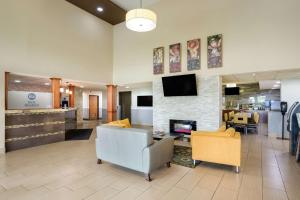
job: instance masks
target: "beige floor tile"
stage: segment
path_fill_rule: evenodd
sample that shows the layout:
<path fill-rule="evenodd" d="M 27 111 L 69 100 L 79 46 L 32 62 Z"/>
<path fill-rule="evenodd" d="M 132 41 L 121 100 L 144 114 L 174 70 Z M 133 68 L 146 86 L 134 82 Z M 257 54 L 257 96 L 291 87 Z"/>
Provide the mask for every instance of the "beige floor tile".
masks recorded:
<path fill-rule="evenodd" d="M 153 186 L 151 187 L 138 197 L 138 200 L 158 200 L 162 198 L 168 191 L 163 188 Z"/>
<path fill-rule="evenodd" d="M 120 192 L 120 191 L 117 190 L 110 187 L 107 187 L 103 188 L 90 196 L 85 199 L 90 200 L 106 200 L 113 197 L 114 196 Z"/>
<path fill-rule="evenodd" d="M 80 200 L 86 198 L 96 192 L 96 191 L 86 187 L 84 187 L 77 190 L 73 191 L 67 188 L 61 188 L 57 190 L 46 193 L 42 196 L 39 198 L 42 200 Z"/>
<path fill-rule="evenodd" d="M 263 199 L 266 200 L 288 200 L 288 198 L 286 192 L 282 190 L 273 189 L 267 188 L 263 188 Z"/>
<path fill-rule="evenodd" d="M 222 178 L 223 177 L 220 177 L 212 175 L 207 174 L 203 176 L 199 182 L 198 181 L 197 187 L 204 188 L 214 191 L 215 191 L 219 184 Z"/>
<path fill-rule="evenodd" d="M 110 199 L 115 200 L 130 200 L 137 199 L 142 193 L 143 192 L 135 188 L 128 188 L 118 193 L 117 195 Z"/>
<path fill-rule="evenodd" d="M 183 189 L 175 187 L 173 187 L 170 191 L 165 194 L 167 195 L 165 195 L 160 199 L 165 200 L 180 200 L 184 199 L 188 196 L 189 192 Z"/>
<path fill-rule="evenodd" d="M 281 178 L 282 177 L 278 177 L 274 176 L 273 178 L 264 178 L 263 176 L 263 187 L 272 188 L 274 189 L 285 190 L 284 184 Z"/>
<path fill-rule="evenodd" d="M 190 191 L 194 190 L 193 189 L 199 181 L 202 176 L 197 174 L 198 173 L 193 173 L 193 171 L 191 171 L 181 179 L 176 185 L 176 187 Z"/>
<path fill-rule="evenodd" d="M 238 198 L 238 200 L 262 200 L 262 189 L 258 189 L 250 188 L 241 187 L 239 191 Z"/>
<path fill-rule="evenodd" d="M 218 188 L 213 197 L 213 200 L 233 200 L 237 199 L 238 195 L 238 190 L 233 190 L 226 188 L 222 187 L 218 187 Z"/>
<path fill-rule="evenodd" d="M 221 181 L 220 186 L 221 187 L 226 188 L 232 190 L 238 190 L 241 184 L 243 175 L 242 174 L 230 173 L 225 173 Z"/>
<path fill-rule="evenodd" d="M 242 167 L 240 175 L 233 172 L 233 167 L 203 162 L 193 169 L 173 164 L 171 168 L 162 167 L 152 173 L 153 181 L 147 183 L 141 173 L 130 170 L 105 162 L 101 165 L 96 165 L 95 145 L 95 132 L 94 130 L 89 141 L 69 141 L 46 145 L 7 153 L 5 156 L 0 156 L 0 200 L 7 200 L 50 200 L 104 199 L 120 199 L 124 200 L 131 199 L 147 200 L 174 199 L 202 200 L 211 199 L 221 199 L 260 200 L 279 199 L 300 200 L 300 165 L 295 162 L 295 158 L 288 153 L 289 149 L 288 141 L 281 141 L 261 135 L 251 134 L 246 136 L 242 135 Z M 86 128 L 95 127 L 99 122 L 85 122 L 78 127 Z"/>
<path fill-rule="evenodd" d="M 21 187 L 17 187 L 15 188 L 9 189 L 1 193 L 0 194 L 0 199 L 3 200 L 8 200 L 13 199 L 18 196 L 25 193 L 26 192 L 28 191 L 25 188 Z"/>
<path fill-rule="evenodd" d="M 214 192 L 215 191 L 210 190 L 205 188 L 195 187 L 192 192 L 191 192 L 187 198 L 187 200 L 208 200 L 212 199 Z"/>

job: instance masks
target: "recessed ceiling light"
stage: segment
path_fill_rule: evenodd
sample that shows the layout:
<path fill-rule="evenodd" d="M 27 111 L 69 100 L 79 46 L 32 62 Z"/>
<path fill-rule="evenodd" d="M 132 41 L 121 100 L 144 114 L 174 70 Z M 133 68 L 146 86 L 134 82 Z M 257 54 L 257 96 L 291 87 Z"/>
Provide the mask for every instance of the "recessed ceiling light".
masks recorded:
<path fill-rule="evenodd" d="M 128 89 L 131 87 L 127 86 L 124 88 Z"/>
<path fill-rule="evenodd" d="M 235 87 L 236 87 L 236 83 L 229 83 L 225 85 L 227 86 L 226 87 L 230 88 Z"/>
<path fill-rule="evenodd" d="M 97 7 L 97 11 L 99 12 L 103 12 L 104 9 L 101 7 Z"/>
<path fill-rule="evenodd" d="M 49 86 L 51 84 L 49 83 L 44 83 L 44 85 Z"/>
<path fill-rule="evenodd" d="M 21 81 L 20 80 L 16 80 L 13 82 L 17 83 L 21 83 Z"/>
<path fill-rule="evenodd" d="M 281 84 L 281 81 L 276 81 L 276 84 Z"/>
<path fill-rule="evenodd" d="M 275 84 L 273 87 L 277 88 L 278 87 L 281 85 Z"/>

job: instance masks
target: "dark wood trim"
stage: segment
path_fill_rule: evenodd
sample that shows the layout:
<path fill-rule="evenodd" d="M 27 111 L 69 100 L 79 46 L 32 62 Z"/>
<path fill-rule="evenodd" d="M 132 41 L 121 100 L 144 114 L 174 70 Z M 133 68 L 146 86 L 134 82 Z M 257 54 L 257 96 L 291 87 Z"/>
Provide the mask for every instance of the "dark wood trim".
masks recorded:
<path fill-rule="evenodd" d="M 113 25 L 115 25 L 121 23 L 125 21 L 126 14 L 126 10 L 113 3 L 112 1 L 108 0 L 65 0 L 68 2 L 82 9 L 99 18 Z M 103 12 L 99 12 L 97 11 L 97 7 L 101 7 L 103 8 Z"/>
<path fill-rule="evenodd" d="M 9 72 L 5 72 L 5 110 L 8 110 L 8 89 L 9 79 L 9 75 L 10 73 Z"/>

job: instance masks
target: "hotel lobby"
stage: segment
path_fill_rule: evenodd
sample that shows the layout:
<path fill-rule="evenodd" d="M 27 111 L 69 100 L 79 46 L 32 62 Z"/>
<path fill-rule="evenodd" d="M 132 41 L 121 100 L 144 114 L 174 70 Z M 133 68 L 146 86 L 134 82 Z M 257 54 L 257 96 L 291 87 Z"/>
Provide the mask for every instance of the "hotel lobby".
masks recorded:
<path fill-rule="evenodd" d="M 86 200 L 115 199 L 130 200 L 195 200 L 300 200 L 300 142 L 299 138 L 300 116 L 300 64 L 298 60 L 300 40 L 299 13 L 300 1 L 260 0 L 246 1 L 224 0 L 218 1 L 192 0 L 1 0 L 0 5 L 0 200 L 55 200 L 59 199 Z"/>

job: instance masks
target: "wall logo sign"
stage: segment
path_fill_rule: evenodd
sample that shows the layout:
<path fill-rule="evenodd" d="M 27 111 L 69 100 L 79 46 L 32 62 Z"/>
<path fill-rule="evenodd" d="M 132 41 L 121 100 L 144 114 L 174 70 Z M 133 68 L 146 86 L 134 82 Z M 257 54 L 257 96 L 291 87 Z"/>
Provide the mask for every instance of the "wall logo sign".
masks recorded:
<path fill-rule="evenodd" d="M 36 99 L 36 94 L 32 93 L 29 93 L 28 95 L 28 99 L 32 101 Z"/>

